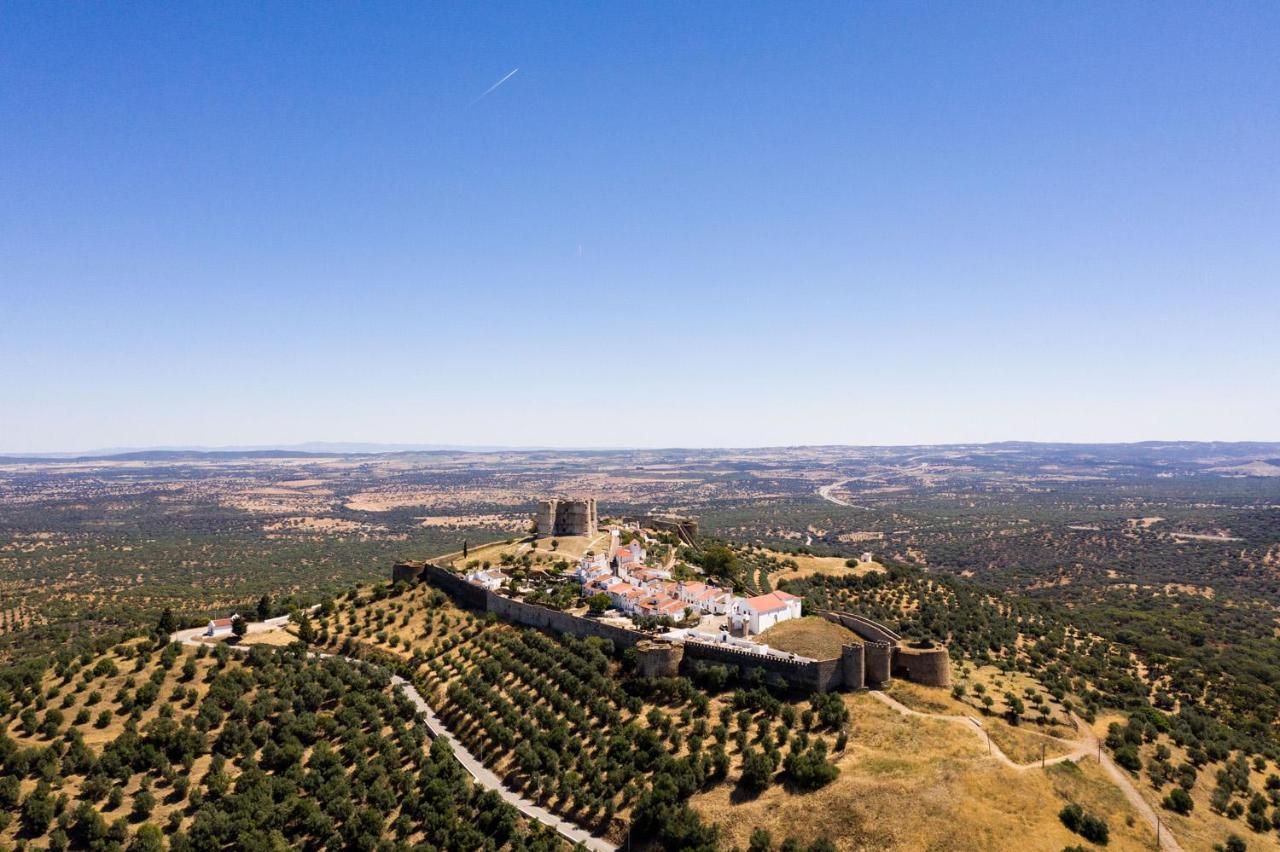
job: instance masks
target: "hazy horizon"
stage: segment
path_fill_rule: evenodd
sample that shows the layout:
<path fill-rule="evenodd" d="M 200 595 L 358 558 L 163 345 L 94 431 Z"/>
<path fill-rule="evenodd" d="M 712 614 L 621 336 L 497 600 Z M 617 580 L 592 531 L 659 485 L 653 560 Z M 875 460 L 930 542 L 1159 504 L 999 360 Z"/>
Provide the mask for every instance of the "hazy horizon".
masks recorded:
<path fill-rule="evenodd" d="M 0 298 L 7 320 L 0 336 L 0 452 L 80 452 L 85 447 L 291 445 L 330 435 L 451 445 L 670 447 L 1140 441 L 1170 433 L 1207 441 L 1280 439 L 1280 285 L 1280 5 L 1076 3 L 1062 6 L 655 4 L 627 8 L 442 6 L 70 5 L 7 3 L 0 38 Z"/>
<path fill-rule="evenodd" d="M 1280 441 L 1252 440 L 1226 441 L 1207 441 L 1184 439 L 1151 439 L 1124 442 L 1032 441 L 1010 439 L 995 441 L 860 444 L 838 443 L 829 444 L 803 443 L 768 445 L 645 445 L 619 446 L 561 445 L 482 445 L 320 441 L 235 445 L 203 445 L 177 444 L 86 448 L 69 450 L 7 451 L 0 447 L 0 457 L 70 459 L 140 453 L 248 453 L 273 451 L 339 455 L 432 452 L 514 452 L 578 452 L 715 451 L 833 448 L 863 449 L 880 448 L 997 446 L 1002 445 L 1081 446 L 1115 446 L 1160 445 L 1175 446 L 1190 444 L 1221 445 L 1280 445 Z"/>

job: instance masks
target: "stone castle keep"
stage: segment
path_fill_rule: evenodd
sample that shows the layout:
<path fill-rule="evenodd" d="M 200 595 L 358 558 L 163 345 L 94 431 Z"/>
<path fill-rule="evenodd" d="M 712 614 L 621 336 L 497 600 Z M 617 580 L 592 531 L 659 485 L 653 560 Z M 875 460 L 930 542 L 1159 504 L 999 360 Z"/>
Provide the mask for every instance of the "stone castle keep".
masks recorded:
<path fill-rule="evenodd" d="M 562 536 L 595 536 L 598 532 L 597 502 L 594 497 L 578 500 L 552 499 L 540 501 L 536 515 L 537 537 Z"/>

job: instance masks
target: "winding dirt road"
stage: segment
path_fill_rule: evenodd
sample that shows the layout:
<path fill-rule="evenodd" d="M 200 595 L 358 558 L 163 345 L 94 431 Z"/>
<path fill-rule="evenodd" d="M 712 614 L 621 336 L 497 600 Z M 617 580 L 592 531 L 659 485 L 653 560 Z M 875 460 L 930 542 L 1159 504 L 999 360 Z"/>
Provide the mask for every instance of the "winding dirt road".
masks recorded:
<path fill-rule="evenodd" d="M 1070 753 L 1049 759 L 1043 763 L 1047 766 L 1067 761 L 1078 762 L 1090 757 L 1098 759 L 1104 772 L 1158 835 L 1161 849 L 1170 852 L 1182 852 L 1182 849 L 1166 825 L 1160 820 L 1157 812 L 1142 796 L 1127 774 L 1100 748 L 1098 738 L 1089 725 L 1073 715 L 1073 719 L 1082 738 L 1075 742 L 1054 738 L 1064 744 L 1074 746 Z M 998 761 L 1012 769 L 1021 772 L 1042 767 L 1040 760 L 1024 765 L 1015 763 L 990 739 L 977 717 L 928 713 L 909 708 L 883 692 L 871 690 L 870 695 L 902 715 L 935 719 L 961 724 L 973 731 L 983 743 L 989 745 L 990 752 Z"/>

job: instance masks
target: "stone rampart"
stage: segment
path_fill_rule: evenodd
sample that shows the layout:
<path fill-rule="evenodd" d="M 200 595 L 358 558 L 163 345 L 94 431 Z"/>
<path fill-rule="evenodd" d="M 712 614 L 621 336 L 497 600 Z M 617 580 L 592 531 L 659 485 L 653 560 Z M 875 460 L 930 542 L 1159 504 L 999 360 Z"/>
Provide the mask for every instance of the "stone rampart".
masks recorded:
<path fill-rule="evenodd" d="M 756 653 L 716 643 L 707 643 L 696 641 L 685 641 L 685 658 L 734 667 L 747 676 L 753 670 L 760 670 L 768 678 L 819 691 L 828 691 L 841 685 L 840 659 L 814 661 L 794 660 Z"/>
<path fill-rule="evenodd" d="M 444 568 L 427 562 L 420 573 L 419 578 L 440 589 L 464 604 L 476 609 L 488 610 L 487 602 L 488 590 L 469 582 L 462 577 Z"/>
<path fill-rule="evenodd" d="M 865 640 L 895 644 L 901 640 L 901 636 L 884 625 L 864 617 L 848 613 L 828 611 L 819 611 L 819 615 L 827 620 L 845 627 Z"/>
<path fill-rule="evenodd" d="M 804 689 L 827 691 L 843 687 L 853 689 L 886 686 L 894 673 L 922 683 L 946 686 L 949 682 L 949 659 L 945 647 L 914 648 L 899 641 L 896 633 L 872 620 L 845 613 L 821 612 L 822 617 L 846 627 L 864 639 L 864 644 L 845 645 L 840 656 L 825 660 L 797 660 L 753 652 L 721 644 L 687 640 L 683 646 L 682 660 L 728 665 L 747 675 L 758 669 L 772 682 L 784 682 Z M 652 635 L 514 599 L 471 583 L 446 568 L 430 563 L 402 562 L 393 567 L 393 579 L 424 580 L 468 607 L 494 613 L 505 620 L 583 638 L 594 637 L 609 640 L 622 649 L 654 641 Z"/>
<path fill-rule="evenodd" d="M 619 647 L 631 647 L 650 637 L 640 632 L 627 629 L 541 606 L 514 600 L 502 595 L 482 589 L 485 595 L 484 609 L 496 613 L 499 617 L 526 625 L 548 629 L 582 638 L 595 637 L 609 640 Z"/>

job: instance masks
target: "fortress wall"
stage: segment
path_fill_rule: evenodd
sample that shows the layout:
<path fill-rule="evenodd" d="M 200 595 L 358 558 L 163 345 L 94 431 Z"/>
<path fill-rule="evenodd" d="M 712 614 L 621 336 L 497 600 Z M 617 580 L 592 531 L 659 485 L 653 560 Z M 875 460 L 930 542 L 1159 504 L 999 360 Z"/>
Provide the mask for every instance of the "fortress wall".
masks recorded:
<path fill-rule="evenodd" d="M 824 692 L 832 691 L 844 685 L 844 670 L 841 658 L 833 658 L 828 660 L 819 660 L 809 664 L 814 677 L 814 687 L 817 691 Z"/>
<path fill-rule="evenodd" d="M 611 640 L 616 645 L 622 647 L 634 646 L 648 637 L 642 633 L 540 606 L 510 599 L 497 593 L 481 590 L 486 596 L 485 608 L 508 620 L 531 626 L 553 630 L 582 638 L 593 637 Z"/>
<path fill-rule="evenodd" d="M 691 546 L 698 535 L 699 527 L 698 521 L 694 519 L 657 515 L 640 515 L 638 516 L 626 516 L 622 519 L 628 523 L 634 523 L 646 528 L 674 533 Z"/>
<path fill-rule="evenodd" d="M 468 582 L 462 577 L 442 567 L 427 562 L 421 571 L 420 579 L 430 583 L 471 608 L 487 610 L 487 590 L 481 587 Z"/>
<path fill-rule="evenodd" d="M 617 647 L 630 647 L 653 638 L 646 634 L 544 607 L 514 600 L 472 584 L 446 569 L 427 563 L 421 572 L 421 578 L 469 606 L 493 612 L 504 619 L 529 626 L 557 631 L 582 638 L 590 636 L 611 640 Z M 716 645 L 689 642 L 684 645 L 683 659 L 728 664 L 745 672 L 759 668 L 768 675 L 800 687 L 826 691 L 842 685 L 842 668 L 840 658 L 813 662 L 789 660 Z"/>
<path fill-rule="evenodd" d="M 746 674 L 755 669 L 762 670 L 769 679 L 812 690 L 829 691 L 843 686 L 850 689 L 886 686 L 894 673 L 924 684 L 944 686 L 950 683 L 949 657 L 945 647 L 918 649 L 872 638 L 876 635 L 897 635 L 873 621 L 845 613 L 822 612 L 823 617 L 849 628 L 866 639 L 865 644 L 844 646 L 841 656 L 826 660 L 802 661 L 757 654 L 728 646 L 689 641 L 684 644 L 682 660 L 694 660 L 731 666 Z M 654 639 L 651 635 L 513 599 L 467 582 L 460 575 L 430 563 L 400 563 L 392 570 L 395 577 L 416 571 L 415 579 L 425 580 L 471 608 L 492 612 L 509 621 L 580 637 L 596 637 L 612 641 L 619 648 L 631 647 Z"/>
<path fill-rule="evenodd" d="M 737 667 L 745 675 L 755 668 L 791 684 L 820 691 L 827 691 L 840 685 L 840 658 L 820 661 L 799 661 L 758 654 L 722 645 L 688 641 L 685 646 L 685 658 Z"/>
<path fill-rule="evenodd" d="M 937 646 L 930 648 L 914 648 L 904 644 L 894 649 L 892 664 L 893 674 L 902 676 L 909 680 L 926 685 L 945 687 L 950 685 L 950 664 L 949 653 L 945 647 Z"/>
<path fill-rule="evenodd" d="M 866 640 L 894 644 L 901 640 L 901 636 L 884 625 L 864 617 L 848 613 L 828 611 L 818 611 L 820 615 L 827 620 L 845 627 Z"/>

